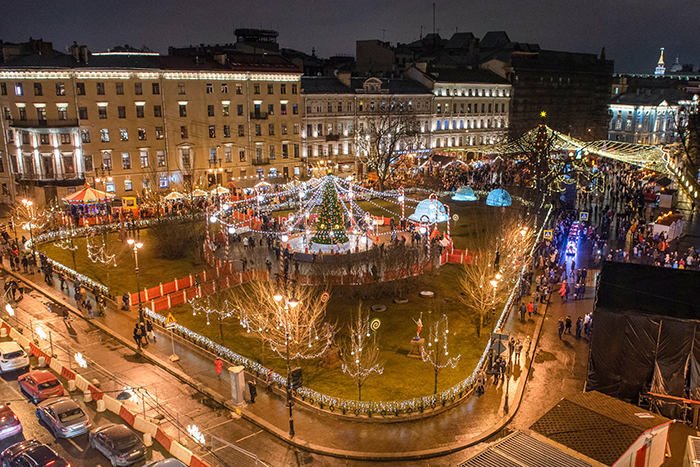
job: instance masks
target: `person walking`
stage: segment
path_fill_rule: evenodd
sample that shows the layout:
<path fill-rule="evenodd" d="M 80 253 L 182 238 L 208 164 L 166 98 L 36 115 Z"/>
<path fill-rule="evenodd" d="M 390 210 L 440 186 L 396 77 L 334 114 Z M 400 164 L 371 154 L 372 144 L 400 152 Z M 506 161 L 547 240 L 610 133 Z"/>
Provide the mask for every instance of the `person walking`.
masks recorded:
<path fill-rule="evenodd" d="M 255 399 L 257 395 L 256 380 L 252 380 L 248 382 L 249 391 L 250 395 L 250 399 L 251 403 L 255 403 Z"/>
<path fill-rule="evenodd" d="M 122 297 L 123 303 L 122 310 L 125 311 L 129 311 L 130 303 L 130 297 L 128 292 L 125 292 Z"/>
<path fill-rule="evenodd" d="M 62 271 L 59 275 L 60 284 L 60 288 L 62 292 L 63 292 L 66 285 L 67 278 L 65 273 L 63 272 Z"/>
<path fill-rule="evenodd" d="M 567 281 L 563 280 L 559 292 L 560 295 L 562 300 L 562 304 L 564 304 L 566 301 L 566 282 Z"/>
<path fill-rule="evenodd" d="M 580 340 L 581 336 L 583 328 L 583 318 L 579 316 L 577 319 L 576 326 L 576 338 Z"/>
<path fill-rule="evenodd" d="M 528 318 L 532 318 L 532 315 L 534 308 L 533 302 L 529 302 L 527 306 Z M 535 301 L 534 303 L 536 303 Z"/>
<path fill-rule="evenodd" d="M 571 334 L 572 321 L 570 316 L 567 316 L 565 320 L 565 332 L 569 334 Z"/>
<path fill-rule="evenodd" d="M 565 326 L 564 322 L 562 318 L 560 318 L 558 322 L 558 332 L 560 341 L 562 339 L 562 335 L 564 331 Z"/>
<path fill-rule="evenodd" d="M 221 380 L 221 375 L 223 366 L 223 362 L 217 355 L 217 357 L 214 363 L 215 365 L 215 369 L 217 376 L 218 379 Z"/>
<path fill-rule="evenodd" d="M 140 334 L 142 342 L 142 346 L 146 346 L 149 344 L 147 336 L 147 331 L 146 327 L 145 322 L 141 321 L 139 324 Z"/>
<path fill-rule="evenodd" d="M 520 363 L 520 358 L 523 347 L 523 346 L 519 339 L 516 342 L 515 348 L 514 359 L 514 363 L 519 365 Z"/>
<path fill-rule="evenodd" d="M 477 374 L 477 386 L 476 391 L 477 395 L 479 395 L 484 394 L 485 390 L 486 373 L 485 373 L 483 369 L 481 369 Z"/>
<path fill-rule="evenodd" d="M 139 351 L 141 348 L 141 338 L 140 329 L 138 323 L 136 323 L 134 327 L 133 334 L 133 338 Z"/>
<path fill-rule="evenodd" d="M 151 320 L 147 320 L 146 323 L 147 336 L 149 340 L 152 340 L 155 344 L 156 340 L 156 337 L 154 331 L 153 325 Z"/>

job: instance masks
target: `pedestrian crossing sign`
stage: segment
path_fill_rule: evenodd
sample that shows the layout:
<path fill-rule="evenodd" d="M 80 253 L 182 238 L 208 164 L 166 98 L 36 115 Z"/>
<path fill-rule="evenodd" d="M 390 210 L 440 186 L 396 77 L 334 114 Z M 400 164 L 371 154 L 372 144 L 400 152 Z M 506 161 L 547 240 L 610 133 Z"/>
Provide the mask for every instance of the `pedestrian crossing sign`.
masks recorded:
<path fill-rule="evenodd" d="M 580 220 L 581 222 L 588 221 L 589 215 L 589 213 L 587 212 L 581 212 L 580 215 Z"/>
<path fill-rule="evenodd" d="M 544 230 L 543 233 L 543 238 L 549 240 L 551 240 L 553 237 L 553 230 Z"/>
<path fill-rule="evenodd" d="M 173 313 L 169 313 L 166 320 L 166 325 L 169 324 L 174 323 L 172 324 L 176 323 L 176 320 L 172 314 Z"/>

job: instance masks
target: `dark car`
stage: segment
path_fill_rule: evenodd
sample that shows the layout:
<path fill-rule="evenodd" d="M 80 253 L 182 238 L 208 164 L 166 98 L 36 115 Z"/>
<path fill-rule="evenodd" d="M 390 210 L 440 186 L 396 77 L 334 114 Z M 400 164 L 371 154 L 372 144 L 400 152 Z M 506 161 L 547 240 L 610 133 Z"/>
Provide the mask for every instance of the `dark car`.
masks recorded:
<path fill-rule="evenodd" d="M 90 420 L 88 416 L 75 401 L 67 397 L 50 399 L 39 404 L 36 411 L 37 418 L 44 422 L 56 438 L 69 438 L 81 435 L 87 433 L 91 426 Z"/>
<path fill-rule="evenodd" d="M 0 404 L 0 441 L 16 435 L 22 433 L 23 429 L 22 425 L 18 418 L 7 404 Z"/>
<path fill-rule="evenodd" d="M 110 424 L 98 428 L 90 432 L 89 438 L 91 447 L 99 451 L 110 461 L 113 466 L 128 466 L 144 459 L 146 451 L 146 447 L 135 433 L 125 425 Z"/>
<path fill-rule="evenodd" d="M 46 445 L 34 439 L 23 441 L 15 444 L 4 450 L 0 455 L 2 467 L 23 467 L 27 466 L 38 467 L 71 467 L 71 465 L 54 451 Z"/>
<path fill-rule="evenodd" d="M 58 379 L 50 372 L 46 370 L 33 370 L 18 377 L 18 382 L 21 391 L 36 403 L 52 397 L 59 397 L 64 395 L 64 388 Z"/>

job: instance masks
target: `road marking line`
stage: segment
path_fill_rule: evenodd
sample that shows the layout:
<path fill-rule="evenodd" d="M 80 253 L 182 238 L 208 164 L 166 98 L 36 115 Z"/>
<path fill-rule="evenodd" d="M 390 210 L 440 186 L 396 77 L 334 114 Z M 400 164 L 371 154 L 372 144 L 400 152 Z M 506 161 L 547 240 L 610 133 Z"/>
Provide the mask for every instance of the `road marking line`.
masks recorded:
<path fill-rule="evenodd" d="M 254 433 L 251 434 L 240 439 L 235 442 L 238 443 L 242 441 L 252 437 L 258 434 L 262 433 L 263 430 L 259 430 L 258 432 Z"/>
<path fill-rule="evenodd" d="M 84 449 L 79 446 L 74 440 L 70 439 L 67 440 L 77 449 L 81 452 L 84 452 Z"/>
<path fill-rule="evenodd" d="M 226 420 L 220 423 L 210 427 L 205 427 L 206 430 L 210 430 L 218 427 L 222 425 L 230 422 L 234 420 L 232 419 L 228 419 L 230 420 Z"/>

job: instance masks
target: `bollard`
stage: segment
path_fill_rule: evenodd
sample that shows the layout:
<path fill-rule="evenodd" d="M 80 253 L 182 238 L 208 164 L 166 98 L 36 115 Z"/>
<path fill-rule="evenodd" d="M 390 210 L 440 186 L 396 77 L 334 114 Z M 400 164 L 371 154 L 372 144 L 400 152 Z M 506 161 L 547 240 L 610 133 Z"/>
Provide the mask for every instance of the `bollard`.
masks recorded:
<path fill-rule="evenodd" d="M 150 447 L 153 445 L 152 438 L 151 434 L 147 432 L 143 434 L 143 442 L 145 446 Z"/>
<path fill-rule="evenodd" d="M 71 392 L 75 391 L 76 389 L 76 387 L 75 380 L 68 380 L 68 391 Z"/>
<path fill-rule="evenodd" d="M 40 356 L 38 359 L 38 366 L 41 368 L 45 368 L 46 366 L 46 359 L 44 356 Z"/>
<path fill-rule="evenodd" d="M 85 390 L 84 393 L 83 398 L 84 402 L 91 402 L 92 400 L 92 394 L 90 390 Z"/>
<path fill-rule="evenodd" d="M 105 403 L 103 399 L 101 399 L 97 401 L 97 412 L 100 413 L 104 412 L 106 409 Z"/>

